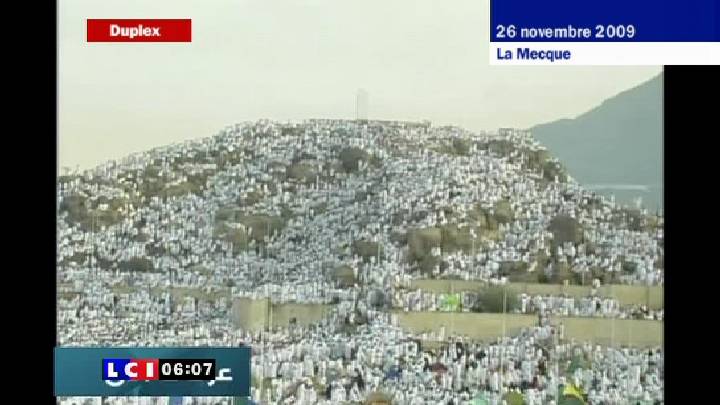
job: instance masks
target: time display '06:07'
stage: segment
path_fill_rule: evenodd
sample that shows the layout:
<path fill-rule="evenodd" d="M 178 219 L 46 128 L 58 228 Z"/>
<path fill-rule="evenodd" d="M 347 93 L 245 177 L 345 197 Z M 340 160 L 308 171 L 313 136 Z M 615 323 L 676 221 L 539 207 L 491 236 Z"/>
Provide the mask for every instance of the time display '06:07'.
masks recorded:
<path fill-rule="evenodd" d="M 216 375 L 215 366 L 215 359 L 159 359 L 159 380 L 214 380 Z"/>

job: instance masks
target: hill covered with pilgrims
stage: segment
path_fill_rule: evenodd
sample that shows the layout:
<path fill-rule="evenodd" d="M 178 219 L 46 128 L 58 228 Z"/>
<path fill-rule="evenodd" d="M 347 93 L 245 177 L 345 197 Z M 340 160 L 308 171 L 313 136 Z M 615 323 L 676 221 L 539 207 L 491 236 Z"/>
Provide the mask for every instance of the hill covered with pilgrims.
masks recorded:
<path fill-rule="evenodd" d="M 227 287 L 257 295 L 278 293 L 282 285 L 292 285 L 293 294 L 308 286 L 308 300 L 318 288 L 328 292 L 339 283 L 384 285 L 387 277 L 427 277 L 517 281 L 586 283 L 593 278 L 615 283 L 662 283 L 662 218 L 647 212 L 622 206 L 581 187 L 529 132 L 505 129 L 496 134 L 477 134 L 455 127 L 434 127 L 427 123 L 333 120 L 312 120 L 294 124 L 263 121 L 234 125 L 210 138 L 163 147 L 102 165 L 85 173 L 65 174 L 59 178 L 59 273 L 67 277 L 68 271 L 116 275 L 115 284 L 127 284 L 128 277 L 148 277 L 173 283 L 180 277 L 195 277 L 207 289 Z"/>
<path fill-rule="evenodd" d="M 662 216 L 629 208 L 582 188 L 529 132 L 507 129 L 492 133 L 474 133 L 454 126 L 434 127 L 428 122 L 310 120 L 300 123 L 250 122 L 229 126 L 214 137 L 166 146 L 113 161 L 81 173 L 64 173 L 58 180 L 58 343 L 64 346 L 235 346 L 246 343 L 253 348 L 251 397 L 272 403 L 339 403 L 351 398 L 356 403 L 381 391 L 393 396 L 393 403 L 447 403 L 484 395 L 496 404 L 500 397 L 524 395 L 530 403 L 546 403 L 558 393 L 558 384 L 571 377 L 593 403 L 610 398 L 662 398 L 662 350 L 631 350 L 571 341 L 547 321 L 491 343 L 469 342 L 465 336 L 446 336 L 438 317 L 432 333 L 416 333 L 398 324 L 398 313 L 431 311 L 511 312 L 527 314 L 644 319 L 647 326 L 662 320 L 662 311 L 638 310 L 594 291 L 585 297 L 522 294 L 521 304 L 511 306 L 505 288 L 489 287 L 478 293 L 451 297 L 414 287 L 415 282 L 437 279 L 478 280 L 488 284 L 535 283 L 664 285 Z M 329 309 L 311 323 L 288 320 L 258 327 L 233 324 L 236 302 L 249 311 L 265 297 L 276 303 L 295 302 Z M 427 352 L 426 341 L 446 342 L 445 349 Z M 580 364 L 555 373 L 547 363 Z M 464 347 L 463 354 L 451 353 L 457 343 Z M 483 328 L 480 313 L 472 327 Z"/>

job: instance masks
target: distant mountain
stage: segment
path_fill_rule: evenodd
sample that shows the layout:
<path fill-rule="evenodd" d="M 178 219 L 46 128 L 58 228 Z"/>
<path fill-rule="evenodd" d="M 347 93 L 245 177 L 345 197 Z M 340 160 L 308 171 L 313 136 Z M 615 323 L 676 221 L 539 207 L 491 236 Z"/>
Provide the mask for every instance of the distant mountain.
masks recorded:
<path fill-rule="evenodd" d="M 573 119 L 562 119 L 530 128 L 536 138 L 550 150 L 568 169 L 570 174 L 582 184 L 605 195 L 614 194 L 618 200 L 628 204 L 638 197 L 642 197 L 643 203 L 649 209 L 662 208 L 663 172 L 663 81 L 661 74 L 648 81 L 614 96 L 593 109 Z"/>

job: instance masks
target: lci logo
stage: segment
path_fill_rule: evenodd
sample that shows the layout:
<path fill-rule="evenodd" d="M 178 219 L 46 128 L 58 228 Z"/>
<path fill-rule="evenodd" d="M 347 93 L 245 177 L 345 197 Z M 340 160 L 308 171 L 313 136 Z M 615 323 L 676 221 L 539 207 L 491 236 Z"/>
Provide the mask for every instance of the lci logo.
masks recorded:
<path fill-rule="evenodd" d="M 110 382 L 113 381 L 147 381 L 159 379 L 159 359 L 103 359 L 103 380 Z"/>

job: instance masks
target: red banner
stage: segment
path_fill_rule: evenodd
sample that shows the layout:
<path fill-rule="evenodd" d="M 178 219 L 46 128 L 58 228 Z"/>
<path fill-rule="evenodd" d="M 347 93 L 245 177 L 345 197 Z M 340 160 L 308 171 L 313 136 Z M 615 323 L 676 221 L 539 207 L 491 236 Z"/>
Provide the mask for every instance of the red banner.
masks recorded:
<path fill-rule="evenodd" d="M 87 19 L 87 42 L 191 42 L 191 19 Z"/>

